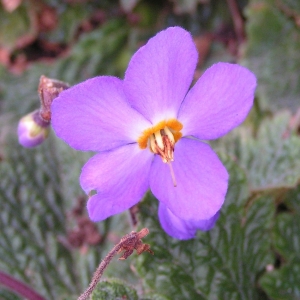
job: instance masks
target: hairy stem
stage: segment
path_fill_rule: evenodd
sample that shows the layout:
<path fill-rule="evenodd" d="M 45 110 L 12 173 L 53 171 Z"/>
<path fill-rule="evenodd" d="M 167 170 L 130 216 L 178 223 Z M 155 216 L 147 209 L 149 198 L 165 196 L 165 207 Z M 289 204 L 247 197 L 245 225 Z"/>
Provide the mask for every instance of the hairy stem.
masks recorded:
<path fill-rule="evenodd" d="M 121 249 L 122 245 L 120 243 L 113 247 L 113 248 L 108 254 L 102 261 L 96 270 L 92 278 L 91 282 L 89 286 L 84 293 L 82 293 L 78 299 L 79 300 L 84 300 L 88 299 L 91 294 L 92 293 L 103 274 L 104 271 L 108 265 L 111 261 L 114 255 Z"/>
<path fill-rule="evenodd" d="M 141 239 L 149 233 L 149 231 L 146 227 L 139 232 L 136 232 L 132 231 L 132 232 L 124 236 L 117 245 L 115 245 L 112 249 L 102 261 L 96 270 L 93 276 L 90 284 L 88 288 L 80 296 L 77 300 L 87 300 L 90 296 L 97 285 L 104 271 L 111 261 L 115 254 L 124 251 L 124 254 L 118 259 L 123 260 L 130 256 L 135 248 L 139 254 L 146 251 L 153 254 L 148 244 L 143 244 Z"/>

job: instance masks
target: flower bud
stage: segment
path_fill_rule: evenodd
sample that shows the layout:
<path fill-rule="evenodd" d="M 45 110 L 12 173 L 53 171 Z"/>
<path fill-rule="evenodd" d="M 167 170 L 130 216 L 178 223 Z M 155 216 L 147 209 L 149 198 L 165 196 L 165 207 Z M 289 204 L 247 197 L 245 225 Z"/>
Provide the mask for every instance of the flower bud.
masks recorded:
<path fill-rule="evenodd" d="M 18 135 L 19 143 L 23 146 L 27 148 L 31 148 L 40 145 L 47 137 L 49 133 L 49 128 L 50 122 L 46 122 L 40 118 L 39 111 L 37 110 L 21 118 L 18 125 Z"/>

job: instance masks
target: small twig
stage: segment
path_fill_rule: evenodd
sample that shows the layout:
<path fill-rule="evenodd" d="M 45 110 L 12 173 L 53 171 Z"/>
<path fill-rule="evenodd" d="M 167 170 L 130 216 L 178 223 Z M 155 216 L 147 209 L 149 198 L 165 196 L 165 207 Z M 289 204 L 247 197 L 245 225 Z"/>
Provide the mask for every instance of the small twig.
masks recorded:
<path fill-rule="evenodd" d="M 135 249 L 139 255 L 144 252 L 148 252 L 153 255 L 154 254 L 152 250 L 150 250 L 150 245 L 142 243 L 141 239 L 147 235 L 148 235 L 149 231 L 147 228 L 143 228 L 140 232 L 135 232 L 133 231 L 123 237 L 118 244 L 113 247 L 113 248 L 108 254 L 102 261 L 95 272 L 92 279 L 90 284 L 86 291 L 77 299 L 80 300 L 87 300 L 90 296 L 98 283 L 104 271 L 111 261 L 115 254 L 124 251 L 123 255 L 118 260 L 124 260 L 128 258 L 132 254 Z"/>
<path fill-rule="evenodd" d="M 227 0 L 230 12 L 231 13 L 234 25 L 235 32 L 239 43 L 243 42 L 245 38 L 244 27 L 244 22 L 238 7 L 236 0 Z"/>
<path fill-rule="evenodd" d="M 35 291 L 33 289 L 26 285 L 22 282 L 7 274 L 1 271 L 0 272 L 0 285 L 4 286 L 16 294 L 17 294 L 29 300 L 45 300 L 45 298 L 40 295 Z"/>

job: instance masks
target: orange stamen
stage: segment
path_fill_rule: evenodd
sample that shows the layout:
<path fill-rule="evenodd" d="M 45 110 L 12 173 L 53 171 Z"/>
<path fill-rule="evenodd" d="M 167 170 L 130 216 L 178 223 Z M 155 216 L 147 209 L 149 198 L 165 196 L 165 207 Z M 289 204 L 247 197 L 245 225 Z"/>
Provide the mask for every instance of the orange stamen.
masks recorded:
<path fill-rule="evenodd" d="M 148 141 L 152 135 L 158 132 L 166 127 L 171 131 L 174 137 L 175 143 L 182 137 L 182 135 L 180 131 L 183 127 L 183 126 L 178 120 L 174 119 L 168 119 L 170 120 L 165 120 L 160 122 L 154 126 L 147 129 L 143 131 L 142 135 L 139 137 L 137 141 L 141 149 L 146 149 L 148 145 Z"/>
<path fill-rule="evenodd" d="M 173 168 L 171 162 L 174 161 L 174 151 L 175 143 L 182 137 L 182 133 L 179 131 L 184 127 L 178 120 L 174 119 L 166 120 L 160 122 L 154 126 L 145 130 L 142 134 L 137 141 L 141 150 L 149 147 L 150 151 L 160 156 L 163 162 L 169 164 L 170 172 L 174 187 L 178 186 L 177 185 L 176 180 Z"/>

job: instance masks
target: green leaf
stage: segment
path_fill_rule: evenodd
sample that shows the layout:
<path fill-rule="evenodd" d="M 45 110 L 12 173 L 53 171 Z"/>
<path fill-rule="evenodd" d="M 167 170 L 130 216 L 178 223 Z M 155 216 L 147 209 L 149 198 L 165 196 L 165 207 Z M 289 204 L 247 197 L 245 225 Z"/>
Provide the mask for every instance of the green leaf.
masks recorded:
<path fill-rule="evenodd" d="M 39 97 L 37 92 L 40 76 L 45 73 L 46 69 L 44 65 L 35 65 L 31 68 L 20 77 L 9 73 L 4 68 L 0 68 L 0 89 L 1 93 L 0 97 L 2 108 L 3 113 L 7 113 L 11 114 L 14 120 L 18 119 L 39 107 Z"/>
<path fill-rule="evenodd" d="M 20 297 L 7 290 L 3 289 L 2 291 L 0 288 L 0 299 L 5 300 L 23 300 Z"/>
<path fill-rule="evenodd" d="M 0 200 L 2 207 L 0 214 L 1 233 L 0 246 L 0 256 L 6 259 L 0 261 L 0 267 L 12 275 L 30 284 L 42 293 L 50 298 L 56 298 L 64 292 L 76 292 L 76 276 L 74 270 L 74 264 L 72 255 L 58 240 L 59 236 L 66 236 L 65 217 L 66 205 L 63 200 L 63 196 L 57 170 L 59 164 L 53 147 L 47 143 L 40 148 L 43 151 L 25 149 L 9 141 L 10 151 L 5 153 L 4 160 L 0 165 L 0 175 L 2 179 L 0 185 Z"/>
<path fill-rule="evenodd" d="M 121 56 L 125 57 L 123 53 L 127 51 L 127 40 L 129 32 L 129 29 L 123 19 L 116 19 L 108 22 L 99 28 L 89 33 L 82 35 L 78 42 L 72 49 L 71 53 L 68 57 L 57 62 L 56 66 L 54 66 L 50 73 L 46 75 L 71 83 L 77 82 L 98 75 L 116 75 L 123 76 L 124 72 L 123 68 L 125 64 L 119 61 Z"/>
<path fill-rule="evenodd" d="M 285 197 L 284 202 L 288 207 L 288 209 L 292 211 L 294 213 L 299 214 L 300 210 L 300 185 L 299 185 L 294 189 L 289 191 Z"/>
<path fill-rule="evenodd" d="M 272 118 L 266 118 L 261 124 L 255 137 L 253 131 L 248 127 L 239 127 L 221 139 L 212 143 L 218 151 L 229 154 L 245 170 L 252 191 L 260 191 L 265 190 L 295 187 L 300 178 L 300 158 L 299 160 L 300 139 L 297 133 L 288 128 L 291 117 L 290 112 L 280 112 Z"/>
<path fill-rule="evenodd" d="M 265 274 L 259 281 L 260 285 L 271 299 L 280 300 L 300 299 L 300 239 L 299 235 L 300 229 L 300 214 L 298 209 L 292 213 L 283 212 L 285 213 L 279 213 L 275 220 L 275 225 L 273 231 L 273 245 L 274 249 L 280 256 L 280 261 L 281 263 L 279 269 L 276 269 Z M 286 197 L 289 207 L 294 204 L 299 206 L 298 200 L 300 196 L 300 190 L 298 185 L 298 188 L 288 193 Z"/>
<path fill-rule="evenodd" d="M 98 284 L 91 297 L 92 300 L 115 300 L 117 299 L 138 300 L 138 298 L 136 290 L 132 287 L 126 284 L 122 281 L 117 279 L 111 279 L 108 281 L 103 281 L 99 283 Z"/>
<path fill-rule="evenodd" d="M 272 300 L 300 300 L 300 284 L 299 286 L 300 278 L 300 259 L 296 258 L 291 260 L 290 262 L 278 270 L 265 274 L 261 279 L 259 283 L 267 294 Z"/>
<path fill-rule="evenodd" d="M 300 238 L 298 233 L 300 232 L 300 224 L 299 211 L 298 214 L 293 214 L 282 213 L 277 216 L 274 231 L 274 246 L 277 252 L 278 251 L 286 260 L 290 260 L 295 257 L 300 258 Z"/>
<path fill-rule="evenodd" d="M 198 232 L 197 238 L 186 241 L 178 241 L 168 236 L 162 231 L 157 218 L 157 203 L 152 195 L 148 195 L 140 207 L 140 219 L 143 227 L 149 228 L 150 233 L 145 242 L 149 243 L 154 252 L 154 256 L 144 255 L 138 257 L 136 267 L 138 272 L 143 279 L 146 288 L 153 290 L 172 299 L 264 299 L 257 287 L 257 275 L 264 270 L 265 266 L 273 262 L 274 258 L 270 253 L 270 237 L 269 232 L 275 208 L 273 199 L 267 196 L 256 198 L 251 205 L 246 206 L 248 199 L 248 192 L 247 183 L 244 172 L 234 163 L 228 159 L 224 159 L 231 176 L 231 180 L 224 207 L 221 211 L 221 215 L 215 227 L 210 232 Z"/>
<path fill-rule="evenodd" d="M 255 73 L 258 79 L 258 85 L 257 90 L 259 102 L 262 109 L 275 111 L 281 108 L 288 107 L 295 110 L 299 107 L 300 91 L 300 79 L 299 75 L 300 63 L 300 29 L 297 23 L 297 18 L 299 19 L 299 1 L 251 0 L 246 10 L 246 14 L 248 21 L 246 24 L 247 36 L 247 42 L 245 47 L 243 63 Z"/>
<path fill-rule="evenodd" d="M 300 280 L 300 239 L 299 235 L 300 229 L 300 212 L 299 208 L 300 190 L 300 184 L 295 190 L 290 191 L 284 196 L 283 203 L 287 205 L 288 210 L 284 212 L 280 212 L 276 217 L 273 232 L 273 247 L 277 254 L 280 255 L 280 264 L 279 268 L 271 271 L 263 275 L 259 282 L 261 286 L 269 297 L 276 300 L 281 300 L 300 299 L 300 288 L 299 284 Z"/>
<path fill-rule="evenodd" d="M 6 258 L 0 261 L 0 268 L 31 286 L 48 299 L 62 299 L 62 295 L 78 295 L 88 281 L 102 257 L 99 250 L 105 248 L 86 247 L 85 255 L 80 254 L 79 250 L 68 245 L 68 232 L 77 225 L 76 219 L 69 217 L 71 208 L 75 206 L 78 198 L 83 195 L 78 183 L 78 177 L 84 155 L 73 150 L 57 146 L 63 142 L 51 138 L 47 139 L 42 146 L 32 149 L 26 149 L 17 144 L 10 126 L 6 123 L 8 133 L 5 139 L 0 168 L 0 199 L 1 205 L 0 218 L 1 235 L 0 244 L 0 256 Z M 100 226 L 105 228 L 105 222 Z M 69 161 L 64 158 L 68 155 Z"/>
<path fill-rule="evenodd" d="M 149 294 L 145 296 L 144 295 L 141 299 L 140 297 L 139 300 L 171 300 L 171 298 L 164 296 L 160 294 L 154 293 L 150 293 L 152 294 Z"/>

